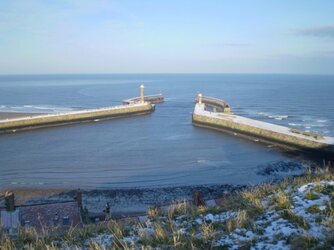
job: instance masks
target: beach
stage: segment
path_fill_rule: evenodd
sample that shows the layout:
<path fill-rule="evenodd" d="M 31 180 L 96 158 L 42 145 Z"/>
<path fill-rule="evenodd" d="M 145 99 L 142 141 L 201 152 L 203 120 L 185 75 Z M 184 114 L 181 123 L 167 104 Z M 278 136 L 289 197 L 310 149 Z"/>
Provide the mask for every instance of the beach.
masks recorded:
<path fill-rule="evenodd" d="M 232 193 L 245 187 L 241 185 L 202 185 L 199 186 L 165 187 L 149 188 L 138 188 L 116 189 L 100 190 L 102 189 L 86 189 L 82 190 L 83 206 L 87 208 L 89 212 L 94 214 L 103 213 L 106 204 L 110 203 L 113 218 L 118 218 L 130 216 L 134 214 L 145 213 L 149 207 L 167 205 L 177 201 L 193 200 L 194 192 L 198 191 L 203 199 L 213 199 L 221 197 L 226 194 Z M 26 205 L 33 205 L 51 203 L 55 203 L 71 201 L 75 200 L 77 190 L 73 189 L 51 188 L 47 189 L 29 188 L 18 188 L 10 190 L 15 194 L 15 201 L 17 206 Z M 3 196 L 6 190 L 2 189 L 0 192 L 0 207 L 4 205 Z"/>

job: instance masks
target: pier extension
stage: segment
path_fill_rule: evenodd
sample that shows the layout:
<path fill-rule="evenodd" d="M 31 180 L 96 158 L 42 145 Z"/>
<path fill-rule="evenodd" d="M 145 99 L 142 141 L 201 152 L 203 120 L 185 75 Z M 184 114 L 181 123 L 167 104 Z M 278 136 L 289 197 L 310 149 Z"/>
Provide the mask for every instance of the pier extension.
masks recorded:
<path fill-rule="evenodd" d="M 31 129 L 53 126 L 65 125 L 70 124 L 81 122 L 97 121 L 101 120 L 110 119 L 118 117 L 124 117 L 136 115 L 146 114 L 152 112 L 155 108 L 154 104 L 147 102 L 141 97 L 140 100 L 136 102 L 133 102 L 130 104 L 108 107 L 93 109 L 89 109 L 62 113 L 50 114 L 46 114 L 34 116 L 30 116 L 17 118 L 7 119 L 0 120 L 0 133 L 7 133 Z M 144 87 L 142 84 L 141 89 L 141 95 L 144 95 Z"/>
<path fill-rule="evenodd" d="M 144 87 L 145 86 L 141 85 L 141 92 L 139 97 L 134 97 L 129 99 L 123 100 L 123 104 L 131 104 L 139 102 L 143 102 L 143 101 L 152 103 L 154 104 L 159 103 L 163 103 L 164 101 L 164 97 L 162 93 L 160 93 L 152 95 L 144 95 Z"/>
<path fill-rule="evenodd" d="M 204 97 L 199 93 L 192 116 L 193 125 L 213 129 L 240 136 L 249 138 L 258 141 L 268 143 L 272 143 L 276 145 L 303 151 L 309 153 L 315 153 L 322 157 L 330 160 L 334 158 L 334 138 L 325 136 L 311 132 L 307 132 L 265 122 L 259 121 L 236 115 L 232 113 L 229 105 L 224 101 L 219 99 L 208 97 Z"/>

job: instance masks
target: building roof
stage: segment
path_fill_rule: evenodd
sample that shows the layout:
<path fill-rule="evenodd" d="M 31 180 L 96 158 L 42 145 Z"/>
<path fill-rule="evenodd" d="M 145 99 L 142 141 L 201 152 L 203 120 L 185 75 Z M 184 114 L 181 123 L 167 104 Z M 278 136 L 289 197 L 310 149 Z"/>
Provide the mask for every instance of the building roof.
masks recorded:
<path fill-rule="evenodd" d="M 61 203 L 57 203 L 38 205 L 24 206 L 20 207 L 20 217 L 22 226 L 31 226 L 35 227 L 38 232 L 46 228 L 66 229 L 72 226 L 73 227 L 82 226 L 81 222 L 79 210 L 78 206 L 76 202 L 65 202 Z"/>

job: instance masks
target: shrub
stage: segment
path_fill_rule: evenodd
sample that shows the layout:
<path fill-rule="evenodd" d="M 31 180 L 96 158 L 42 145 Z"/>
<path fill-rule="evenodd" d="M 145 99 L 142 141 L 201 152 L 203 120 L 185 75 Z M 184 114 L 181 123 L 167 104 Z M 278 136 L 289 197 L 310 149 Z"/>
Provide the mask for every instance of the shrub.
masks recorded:
<path fill-rule="evenodd" d="M 312 214 L 316 213 L 320 213 L 321 211 L 319 207 L 320 206 L 314 205 L 310 206 L 309 209 L 308 207 L 306 211 L 309 213 L 313 213 Z"/>
<path fill-rule="evenodd" d="M 281 214 L 281 216 L 282 218 L 287 220 L 294 225 L 298 227 L 300 227 L 307 230 L 308 229 L 310 228 L 309 225 L 306 220 L 302 217 L 297 215 L 293 212 L 290 210 L 284 210 Z"/>
<path fill-rule="evenodd" d="M 150 220 L 154 220 L 155 219 L 159 216 L 160 212 L 160 209 L 157 207 L 150 207 L 149 209 L 148 207 L 147 214 L 147 215 Z"/>
<path fill-rule="evenodd" d="M 311 191 L 310 191 L 306 193 L 304 197 L 305 199 L 310 200 L 315 200 L 319 199 L 319 195 L 318 195 L 315 193 Z"/>
<path fill-rule="evenodd" d="M 291 249 L 300 250 L 309 249 L 314 247 L 317 246 L 318 242 L 319 241 L 315 238 L 309 235 L 299 235 L 292 238 L 290 243 L 291 245 Z"/>
<path fill-rule="evenodd" d="M 275 208 L 280 210 L 284 209 L 288 209 L 291 208 L 291 202 L 289 198 L 288 198 L 284 192 L 280 191 L 278 191 L 272 198 L 269 202 L 269 204 L 275 206 Z"/>

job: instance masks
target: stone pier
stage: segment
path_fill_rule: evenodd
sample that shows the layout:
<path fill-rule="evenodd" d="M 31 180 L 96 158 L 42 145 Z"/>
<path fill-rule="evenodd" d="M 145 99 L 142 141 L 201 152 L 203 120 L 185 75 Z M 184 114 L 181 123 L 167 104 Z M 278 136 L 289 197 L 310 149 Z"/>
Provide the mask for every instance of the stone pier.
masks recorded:
<path fill-rule="evenodd" d="M 149 103 L 142 99 L 141 101 L 129 104 L 95 109 L 88 109 L 63 113 L 49 114 L 38 115 L 30 117 L 23 117 L 10 119 L 6 119 L 0 120 L 0 133 L 10 133 L 18 131 L 40 128 L 48 127 L 53 126 L 66 125 L 76 123 L 93 121 L 97 121 L 115 118 L 120 117 L 125 117 L 129 116 L 146 114 L 152 112 L 155 108 L 154 104 Z M 141 96 L 144 96 L 144 89 L 141 85 L 140 90 Z"/>
<path fill-rule="evenodd" d="M 334 159 L 334 138 L 325 136 L 318 134 L 293 129 L 286 127 L 242 117 L 231 113 L 230 106 L 225 101 L 214 98 L 202 96 L 198 95 L 192 117 L 193 123 L 196 126 L 208 128 L 247 138 L 265 143 L 269 143 L 304 151 L 323 154 L 323 152 L 327 159 Z"/>

